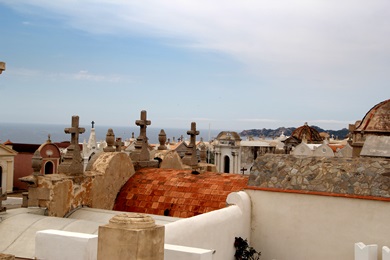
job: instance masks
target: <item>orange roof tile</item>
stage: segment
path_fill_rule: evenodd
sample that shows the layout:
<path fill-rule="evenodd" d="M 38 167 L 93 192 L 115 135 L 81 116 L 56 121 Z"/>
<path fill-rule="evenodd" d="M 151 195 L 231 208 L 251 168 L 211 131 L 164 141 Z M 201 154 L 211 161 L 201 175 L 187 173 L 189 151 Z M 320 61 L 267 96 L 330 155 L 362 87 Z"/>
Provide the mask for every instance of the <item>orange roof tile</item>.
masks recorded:
<path fill-rule="evenodd" d="M 118 195 L 113 210 L 144 213 L 186 218 L 225 207 L 227 195 L 234 191 L 239 191 L 246 188 L 249 176 L 234 174 L 226 174 L 206 172 L 195 175 L 188 170 L 160 169 L 152 168 L 145 168 L 136 172 L 127 182 L 122 188 Z"/>
<path fill-rule="evenodd" d="M 337 149 L 343 149 L 341 148 L 345 147 L 345 145 L 339 144 L 328 144 L 328 145 L 333 151 L 335 154 L 337 151 Z"/>

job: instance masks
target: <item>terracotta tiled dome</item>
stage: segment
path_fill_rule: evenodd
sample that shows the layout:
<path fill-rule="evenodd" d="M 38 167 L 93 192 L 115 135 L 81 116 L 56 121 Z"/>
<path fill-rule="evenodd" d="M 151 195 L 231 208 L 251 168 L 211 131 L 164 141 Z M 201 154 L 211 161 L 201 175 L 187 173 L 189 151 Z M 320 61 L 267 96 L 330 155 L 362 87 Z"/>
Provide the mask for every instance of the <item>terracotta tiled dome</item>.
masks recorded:
<path fill-rule="evenodd" d="M 116 199 L 114 210 L 162 215 L 177 217 L 189 217 L 225 207 L 227 195 L 232 192 L 241 190 L 246 188 L 249 176 L 236 174 L 224 174 L 212 172 L 206 172 L 198 174 L 193 174 L 188 170 L 159 169 L 151 168 L 145 168 L 136 172 L 121 189 Z"/>
<path fill-rule="evenodd" d="M 304 136 L 309 143 L 321 143 L 323 140 L 317 130 L 311 127 L 306 123 L 302 126 L 297 128 L 292 134 L 292 136 L 298 138 L 296 139 L 302 140 Z"/>
<path fill-rule="evenodd" d="M 388 99 L 376 105 L 368 111 L 361 122 L 358 126 L 355 131 L 358 132 L 364 131 L 365 132 L 375 132 L 379 133 L 384 132 L 390 132 L 390 99 Z"/>

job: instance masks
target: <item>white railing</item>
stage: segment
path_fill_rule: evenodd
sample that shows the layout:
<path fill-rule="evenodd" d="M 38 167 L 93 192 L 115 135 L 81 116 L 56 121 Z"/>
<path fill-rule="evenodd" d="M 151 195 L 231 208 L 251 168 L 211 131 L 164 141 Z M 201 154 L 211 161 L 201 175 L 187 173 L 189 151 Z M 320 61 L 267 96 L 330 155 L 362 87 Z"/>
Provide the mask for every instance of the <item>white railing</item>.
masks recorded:
<path fill-rule="evenodd" d="M 43 230 L 36 233 L 35 253 L 36 259 L 41 260 L 53 259 L 60 260 L 65 260 L 69 259 L 76 260 L 96 260 L 97 258 L 98 236 L 96 235 L 56 230 Z M 164 260 L 171 260 L 180 259 L 183 260 L 213 260 L 215 251 L 213 250 L 165 244 L 164 249 Z"/>
<path fill-rule="evenodd" d="M 355 250 L 354 259 L 357 260 L 378 260 L 378 245 L 374 244 L 370 245 L 366 245 L 361 242 L 357 242 L 359 243 L 355 243 Z M 390 260 L 390 248 L 386 246 L 382 246 L 382 260 Z"/>

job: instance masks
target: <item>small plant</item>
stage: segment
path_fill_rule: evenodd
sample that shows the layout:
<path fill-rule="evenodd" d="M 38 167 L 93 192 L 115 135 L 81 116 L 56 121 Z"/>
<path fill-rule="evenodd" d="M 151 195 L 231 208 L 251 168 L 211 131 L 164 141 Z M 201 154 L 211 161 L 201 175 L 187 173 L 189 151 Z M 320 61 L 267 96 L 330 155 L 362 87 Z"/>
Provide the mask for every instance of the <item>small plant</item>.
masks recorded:
<path fill-rule="evenodd" d="M 261 255 L 261 252 L 257 252 L 253 247 L 250 247 L 247 241 L 247 239 L 244 240 L 243 238 L 239 237 L 235 237 L 234 248 L 235 246 L 236 251 L 235 256 L 234 254 L 236 260 L 259 260 Z"/>

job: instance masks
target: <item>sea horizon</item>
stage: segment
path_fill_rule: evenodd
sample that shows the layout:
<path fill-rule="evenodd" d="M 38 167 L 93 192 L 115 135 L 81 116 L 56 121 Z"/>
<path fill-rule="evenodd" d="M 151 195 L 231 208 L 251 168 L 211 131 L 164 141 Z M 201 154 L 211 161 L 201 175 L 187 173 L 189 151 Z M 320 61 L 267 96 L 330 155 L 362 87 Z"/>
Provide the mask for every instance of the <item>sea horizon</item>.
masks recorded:
<path fill-rule="evenodd" d="M 52 142 L 59 142 L 70 141 L 70 135 L 65 133 L 63 129 L 71 127 L 70 125 L 62 124 L 48 124 L 38 123 L 34 124 L 28 123 L 0 123 L 0 143 L 3 143 L 9 140 L 14 143 L 41 144 L 47 140 L 49 135 Z M 120 137 L 124 140 L 131 138 L 133 132 L 136 139 L 139 134 L 140 128 L 136 126 L 103 126 L 99 125 L 94 127 L 97 141 L 105 141 L 107 130 L 112 127 L 116 138 Z M 190 136 L 186 132 L 191 129 L 172 128 L 159 128 L 151 126 L 147 126 L 147 135 L 149 139 L 149 143 L 158 143 L 158 136 L 161 130 L 164 129 L 167 139 L 173 140 L 173 138 L 177 141 L 182 135 L 185 140 L 189 140 Z M 205 142 L 213 139 L 223 130 L 207 129 L 197 129 L 200 133 L 195 139 L 199 141 L 202 137 Z M 79 126 L 85 128 L 85 132 L 79 136 L 79 144 L 84 141 L 88 142 L 92 126 Z"/>

